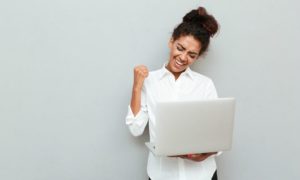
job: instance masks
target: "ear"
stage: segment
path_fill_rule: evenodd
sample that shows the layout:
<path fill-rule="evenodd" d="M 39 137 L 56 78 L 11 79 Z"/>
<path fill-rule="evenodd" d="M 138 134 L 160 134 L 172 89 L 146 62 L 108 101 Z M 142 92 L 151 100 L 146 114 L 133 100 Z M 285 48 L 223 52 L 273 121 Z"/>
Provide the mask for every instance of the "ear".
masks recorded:
<path fill-rule="evenodd" d="M 172 38 L 170 38 L 168 45 L 169 48 L 171 49 L 174 42 L 174 39 Z"/>

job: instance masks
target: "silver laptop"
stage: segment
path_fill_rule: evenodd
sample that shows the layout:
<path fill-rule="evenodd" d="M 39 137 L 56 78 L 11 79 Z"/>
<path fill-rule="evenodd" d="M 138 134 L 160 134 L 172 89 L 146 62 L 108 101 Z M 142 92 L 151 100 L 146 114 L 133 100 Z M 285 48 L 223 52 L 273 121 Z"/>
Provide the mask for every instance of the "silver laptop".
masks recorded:
<path fill-rule="evenodd" d="M 233 124 L 235 108 L 235 98 L 219 98 L 216 99 L 196 101 L 162 102 L 157 103 L 155 110 L 156 123 L 155 124 L 154 129 L 156 136 L 153 142 L 146 143 L 147 147 L 157 156 L 168 156 L 188 154 L 199 153 L 213 152 L 229 150 L 232 144 Z"/>

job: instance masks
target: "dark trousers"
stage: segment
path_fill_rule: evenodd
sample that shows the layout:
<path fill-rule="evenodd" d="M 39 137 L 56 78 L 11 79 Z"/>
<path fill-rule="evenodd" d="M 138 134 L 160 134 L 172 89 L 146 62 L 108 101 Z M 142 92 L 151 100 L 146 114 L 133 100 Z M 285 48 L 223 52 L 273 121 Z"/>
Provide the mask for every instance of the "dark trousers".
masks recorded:
<path fill-rule="evenodd" d="M 217 171 L 215 171 L 215 173 L 213 175 L 212 180 L 218 180 L 217 173 Z M 150 177 L 149 180 L 151 180 Z"/>
<path fill-rule="evenodd" d="M 217 173 L 217 171 L 215 171 L 214 176 L 213 174 L 212 180 L 218 180 Z"/>

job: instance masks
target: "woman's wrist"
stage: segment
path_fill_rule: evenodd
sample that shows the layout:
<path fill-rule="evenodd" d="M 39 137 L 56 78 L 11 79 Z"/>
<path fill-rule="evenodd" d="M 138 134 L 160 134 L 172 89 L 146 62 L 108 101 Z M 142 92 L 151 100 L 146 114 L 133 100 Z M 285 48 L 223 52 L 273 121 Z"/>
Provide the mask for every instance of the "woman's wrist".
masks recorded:
<path fill-rule="evenodd" d="M 134 85 L 133 88 L 133 93 L 140 93 L 142 90 L 142 86 L 136 85 Z"/>

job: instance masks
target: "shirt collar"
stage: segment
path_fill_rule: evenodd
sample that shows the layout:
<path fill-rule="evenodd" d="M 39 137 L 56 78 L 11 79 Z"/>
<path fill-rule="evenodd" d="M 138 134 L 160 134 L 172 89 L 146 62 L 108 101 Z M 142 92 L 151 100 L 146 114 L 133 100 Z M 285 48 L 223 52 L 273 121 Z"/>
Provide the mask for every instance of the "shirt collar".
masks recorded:
<path fill-rule="evenodd" d="M 160 68 L 159 80 L 160 80 L 167 75 L 172 75 L 174 74 L 170 74 L 172 73 L 167 69 L 166 68 L 167 63 L 164 63 L 161 69 Z M 183 76 L 181 75 L 185 76 L 185 75 L 189 77 L 193 80 L 194 78 L 193 71 L 189 68 L 191 67 L 187 67 L 187 69 L 179 76 Z"/>

